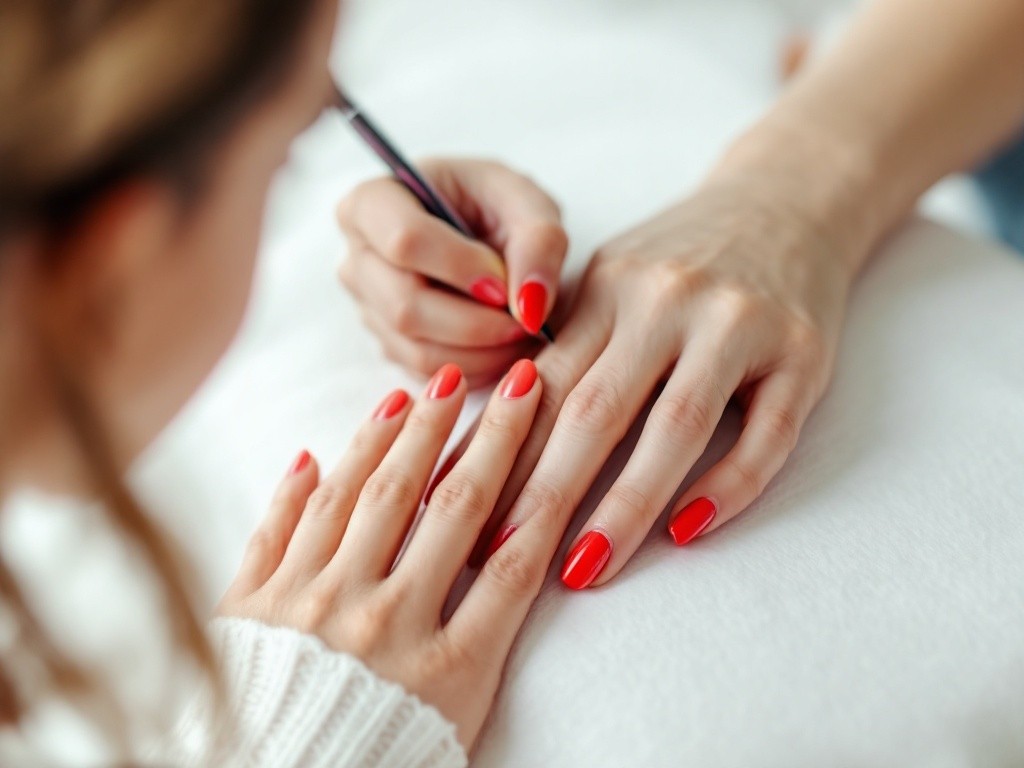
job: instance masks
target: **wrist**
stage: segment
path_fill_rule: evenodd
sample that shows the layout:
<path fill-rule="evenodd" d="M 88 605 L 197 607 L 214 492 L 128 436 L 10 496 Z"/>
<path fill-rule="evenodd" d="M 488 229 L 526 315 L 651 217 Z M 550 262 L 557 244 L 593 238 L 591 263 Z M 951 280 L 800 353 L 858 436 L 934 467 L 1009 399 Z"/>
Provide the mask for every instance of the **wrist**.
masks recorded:
<path fill-rule="evenodd" d="M 852 277 L 859 271 L 871 250 L 884 233 L 886 220 L 875 208 L 875 165 L 869 153 L 803 120 L 788 120 L 781 115 L 770 114 L 739 137 L 722 156 L 705 181 L 705 186 L 738 185 L 766 205 L 782 208 L 805 224 L 840 259 Z"/>

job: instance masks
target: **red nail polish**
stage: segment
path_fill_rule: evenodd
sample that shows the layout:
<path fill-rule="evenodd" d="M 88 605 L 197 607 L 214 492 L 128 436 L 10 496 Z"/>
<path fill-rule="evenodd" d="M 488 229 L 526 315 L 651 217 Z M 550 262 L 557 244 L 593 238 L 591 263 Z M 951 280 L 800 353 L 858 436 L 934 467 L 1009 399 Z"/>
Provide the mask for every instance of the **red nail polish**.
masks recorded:
<path fill-rule="evenodd" d="M 492 276 L 486 276 L 475 281 L 470 288 L 470 295 L 480 302 L 495 307 L 502 308 L 506 307 L 508 302 L 507 287 L 501 280 Z"/>
<path fill-rule="evenodd" d="M 457 388 L 462 378 L 462 373 L 458 366 L 454 364 L 447 364 L 437 371 L 429 383 L 427 389 L 427 396 L 431 399 L 444 399 L 451 395 Z"/>
<path fill-rule="evenodd" d="M 526 359 L 518 361 L 510 370 L 503 381 L 500 390 L 501 396 L 506 399 L 517 399 L 524 396 L 532 390 L 537 378 L 537 370 L 533 361 Z"/>
<path fill-rule="evenodd" d="M 489 559 L 508 539 L 517 529 L 517 526 L 510 524 L 500 530 L 491 541 L 484 559 L 485 560 Z"/>
<path fill-rule="evenodd" d="M 542 283 L 535 281 L 530 281 L 523 284 L 518 295 L 517 305 L 522 325 L 533 335 L 537 335 L 542 327 L 547 307 L 547 291 Z"/>
<path fill-rule="evenodd" d="M 424 503 L 429 504 L 431 498 L 438 485 L 445 479 L 457 462 L 458 458 L 458 453 L 452 453 L 445 461 L 429 484 L 427 491 L 424 497 Z"/>
<path fill-rule="evenodd" d="M 293 462 L 288 471 L 288 476 L 296 475 L 308 466 L 311 460 L 311 454 L 306 450 L 302 450 Z"/>
<path fill-rule="evenodd" d="M 669 524 L 668 529 L 676 545 L 681 546 L 691 541 L 709 526 L 717 514 L 716 504 L 709 498 L 699 498 L 687 504 Z"/>
<path fill-rule="evenodd" d="M 384 421 L 393 417 L 403 409 L 410 399 L 408 394 L 403 390 L 399 389 L 392 392 L 382 401 L 374 412 L 373 419 L 379 421 Z"/>
<path fill-rule="evenodd" d="M 581 590 L 590 585 L 599 575 L 610 558 L 612 551 L 612 545 L 610 540 L 602 531 L 592 530 L 581 539 L 567 556 L 561 574 L 561 579 L 566 586 L 575 590 Z"/>

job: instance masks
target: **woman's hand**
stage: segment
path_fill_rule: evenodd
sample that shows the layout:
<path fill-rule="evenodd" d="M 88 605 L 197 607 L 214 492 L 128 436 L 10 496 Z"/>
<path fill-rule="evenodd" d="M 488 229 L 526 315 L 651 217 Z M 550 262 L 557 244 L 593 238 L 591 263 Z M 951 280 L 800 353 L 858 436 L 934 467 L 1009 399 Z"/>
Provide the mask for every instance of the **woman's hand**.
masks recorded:
<path fill-rule="evenodd" d="M 436 160 L 423 162 L 421 171 L 465 218 L 479 239 L 468 239 L 447 224 L 428 214 L 412 194 L 394 179 L 384 178 L 362 184 L 340 203 L 337 216 L 350 245 L 348 258 L 341 266 L 340 279 L 361 305 L 364 323 L 379 337 L 386 356 L 414 372 L 426 376 L 448 360 L 461 366 L 472 386 L 492 381 L 514 361 L 536 349 L 535 337 L 554 305 L 561 267 L 567 250 L 567 238 L 561 226 L 558 206 L 532 181 L 496 163 L 474 160 Z"/>
<path fill-rule="evenodd" d="M 809 413 L 829 381 L 851 276 L 836 246 L 796 210 L 747 179 L 711 181 L 690 198 L 600 248 L 583 277 L 576 302 L 555 343 L 538 355 L 537 364 L 545 383 L 545 397 L 532 431 L 497 507 L 504 524 L 493 526 L 481 543 L 493 551 L 510 532 L 538 518 L 564 528 L 605 461 L 656 391 L 656 400 L 631 459 L 574 541 L 563 567 L 562 580 L 574 589 L 605 583 L 622 568 L 675 495 L 682 481 L 706 447 L 731 397 L 745 408 L 745 426 L 733 449 L 689 488 L 670 511 L 668 530 L 678 546 L 725 523 L 754 501 L 785 462 Z"/>
<path fill-rule="evenodd" d="M 348 453 L 331 473 L 319 481 L 317 464 L 304 451 L 280 487 L 266 519 L 253 536 L 237 578 L 225 596 L 217 612 L 297 629 L 318 636 L 331 648 L 357 656 L 381 676 L 393 680 L 437 708 L 456 725 L 459 738 L 469 751 L 491 706 L 509 649 L 542 583 L 558 542 L 558 533 L 527 524 L 484 569 L 448 621 L 442 621 L 442 608 L 498 496 L 540 402 L 541 388 L 533 362 L 523 360 L 513 367 L 493 396 L 472 443 L 435 493 L 396 564 L 434 465 L 457 418 L 467 391 L 460 369 L 448 364 L 431 379 L 424 398 L 413 406 L 402 390 L 388 396 L 356 436 Z"/>

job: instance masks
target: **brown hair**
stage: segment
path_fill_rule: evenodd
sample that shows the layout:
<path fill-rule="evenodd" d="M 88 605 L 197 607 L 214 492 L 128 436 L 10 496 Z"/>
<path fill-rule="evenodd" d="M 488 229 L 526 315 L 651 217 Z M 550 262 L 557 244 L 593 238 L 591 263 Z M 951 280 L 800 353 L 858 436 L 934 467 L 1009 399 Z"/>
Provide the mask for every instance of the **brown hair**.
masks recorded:
<path fill-rule="evenodd" d="M 172 181 L 185 199 L 194 199 L 201 190 L 206 157 L 235 122 L 281 83 L 316 0 L 0 0 L 0 223 L 0 258 L 6 237 L 25 229 L 53 237 L 70 227 L 91 199 L 123 180 L 140 175 L 159 175 Z M 177 640 L 213 678 L 213 660 L 191 603 L 178 558 L 126 490 L 115 467 L 103 427 L 71 372 L 53 356 L 50 367 L 55 391 L 111 523 L 142 552 L 163 586 Z M 16 676 L 28 659 L 44 672 L 50 686 L 73 700 L 88 695 L 93 718 L 104 714 L 93 682 L 57 651 L 34 616 L 9 569 L 0 558 L 0 606 L 14 616 L 19 636 L 14 649 L 0 661 L 0 723 L 18 722 L 35 699 Z"/>

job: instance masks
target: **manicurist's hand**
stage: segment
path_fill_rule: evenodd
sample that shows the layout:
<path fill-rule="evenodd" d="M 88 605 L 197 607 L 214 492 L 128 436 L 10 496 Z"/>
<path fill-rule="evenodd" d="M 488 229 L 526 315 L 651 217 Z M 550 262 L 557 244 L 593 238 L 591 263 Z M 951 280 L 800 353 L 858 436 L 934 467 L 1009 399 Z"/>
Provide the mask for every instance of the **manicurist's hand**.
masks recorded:
<path fill-rule="evenodd" d="M 422 399 L 414 405 L 402 390 L 388 396 L 363 426 L 339 464 L 321 479 L 317 464 L 303 451 L 281 485 L 267 517 L 253 536 L 237 578 L 222 601 L 219 613 L 295 628 L 318 636 L 331 648 L 357 656 L 381 676 L 397 682 L 436 708 L 456 725 L 460 741 L 470 750 L 491 705 L 509 649 L 541 585 L 559 536 L 529 523 L 489 562 L 448 621 L 442 621 L 442 607 L 496 501 L 532 421 L 542 394 L 534 363 L 525 360 L 515 365 L 496 390 L 467 452 L 438 487 L 400 559 L 395 561 L 417 512 L 430 474 L 461 409 L 468 388 L 458 367 L 447 364 L 431 380 Z"/>
<path fill-rule="evenodd" d="M 365 324 L 378 336 L 386 356 L 414 372 L 427 376 L 446 361 L 459 364 L 472 386 L 494 380 L 514 361 L 536 349 L 535 337 L 554 305 L 567 242 L 556 203 L 529 179 L 497 163 L 476 160 L 427 160 L 420 169 L 472 227 L 478 239 L 468 239 L 444 222 L 428 214 L 413 195 L 391 177 L 363 183 L 340 203 L 337 216 L 349 243 L 349 256 L 340 268 L 340 279 L 359 302 Z"/>
<path fill-rule="evenodd" d="M 536 422 L 498 505 L 499 513 L 477 553 L 495 549 L 513 531 L 539 518 L 564 528 L 600 469 L 654 392 L 657 398 L 630 460 L 571 546 L 561 574 L 565 584 L 576 589 L 604 583 L 618 574 L 671 501 L 685 476 L 705 449 L 730 399 L 736 397 L 746 411 L 743 433 L 729 453 L 688 488 L 669 513 L 668 532 L 679 546 L 737 516 L 760 494 L 788 457 L 809 413 L 822 394 L 830 377 L 851 276 L 836 244 L 791 205 L 780 204 L 770 188 L 742 178 L 709 180 L 694 196 L 608 243 L 598 251 L 582 279 L 576 302 L 555 342 L 536 357 L 547 392 Z"/>

